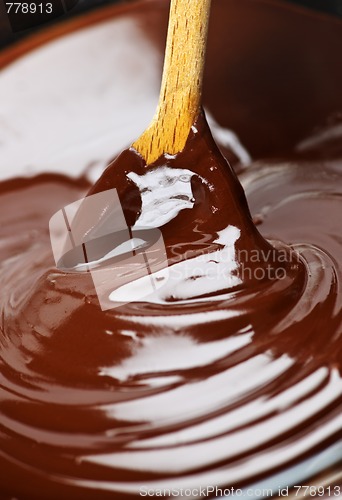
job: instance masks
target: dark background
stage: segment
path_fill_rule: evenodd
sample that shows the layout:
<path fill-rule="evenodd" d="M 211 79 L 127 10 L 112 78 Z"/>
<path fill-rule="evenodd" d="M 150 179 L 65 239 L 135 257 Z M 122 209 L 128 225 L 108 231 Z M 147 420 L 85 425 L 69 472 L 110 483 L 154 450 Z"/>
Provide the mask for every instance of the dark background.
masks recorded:
<path fill-rule="evenodd" d="M 323 11 L 337 15 L 342 16 L 342 0 L 287 0 L 304 6 L 309 8 L 318 10 Z"/>
<path fill-rule="evenodd" d="M 59 14 L 57 18 L 47 23 L 45 20 L 37 22 L 34 28 L 21 29 L 20 22 L 16 27 L 12 19 L 12 27 L 6 12 L 5 2 L 9 0 L 0 0 L 0 48 L 5 46 L 29 34 L 55 22 L 60 22 L 66 17 L 75 16 L 85 11 L 95 9 L 102 5 L 113 3 L 127 3 L 132 0 L 44 0 L 53 2 L 55 12 L 61 12 L 62 3 L 68 12 L 65 14 Z M 278 0 L 280 1 L 294 3 L 312 9 L 328 13 L 329 14 L 342 17 L 342 0 Z M 78 3 L 73 7 L 67 7 L 68 1 L 72 3 Z M 21 0 L 29 3 L 31 0 Z"/>

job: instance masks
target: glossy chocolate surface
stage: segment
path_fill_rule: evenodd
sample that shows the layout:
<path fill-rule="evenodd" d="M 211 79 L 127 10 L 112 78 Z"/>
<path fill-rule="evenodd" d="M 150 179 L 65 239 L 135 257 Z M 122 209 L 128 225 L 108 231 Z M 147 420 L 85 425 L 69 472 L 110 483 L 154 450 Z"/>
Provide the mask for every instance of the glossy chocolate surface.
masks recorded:
<path fill-rule="evenodd" d="M 201 115 L 192 130 L 185 150 L 174 158 L 167 155 L 148 167 L 133 149 L 125 150 L 108 168 L 93 187 L 83 178 L 74 179 L 54 174 L 4 181 L 0 187 L 1 269 L 0 401 L 0 499 L 52 499 L 139 498 L 139 488 L 196 488 L 210 484 L 241 487 L 314 456 L 336 444 L 341 430 L 342 295 L 341 227 L 342 195 L 342 149 L 336 126 L 328 127 L 323 134 L 301 143 L 296 153 L 289 145 L 287 160 L 257 161 L 239 175 L 249 203 L 232 167 L 223 159 Z M 169 261 L 169 275 L 164 285 L 142 301 L 128 303 L 102 312 L 89 273 L 56 270 L 53 260 L 48 229 L 49 218 L 58 210 L 79 198 L 116 187 L 130 227 L 160 222 Z M 145 192 L 153 192 L 158 203 L 144 206 Z"/>

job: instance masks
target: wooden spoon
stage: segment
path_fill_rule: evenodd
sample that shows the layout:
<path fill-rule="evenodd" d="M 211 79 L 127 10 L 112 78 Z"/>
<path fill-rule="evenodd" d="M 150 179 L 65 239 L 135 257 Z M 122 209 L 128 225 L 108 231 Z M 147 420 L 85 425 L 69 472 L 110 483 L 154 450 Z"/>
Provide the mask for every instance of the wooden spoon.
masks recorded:
<path fill-rule="evenodd" d="M 163 74 L 158 106 L 154 117 L 150 125 L 140 137 L 132 146 L 142 155 L 147 164 L 151 164 L 163 154 L 167 153 L 173 155 L 183 150 L 192 126 L 200 111 L 203 75 L 209 16 L 211 0 L 171 0 L 170 14 Z"/>
<path fill-rule="evenodd" d="M 149 166 L 164 154 L 175 155 L 183 150 L 192 127 L 201 111 L 201 92 L 209 13 L 211 0 L 171 0 L 171 6 L 165 58 L 159 103 L 151 124 L 132 146 Z M 107 222 L 118 217 L 115 213 L 118 204 L 122 206 L 128 226 L 134 225 L 142 204 L 142 196 L 139 190 L 132 187 L 133 183 L 127 176 L 127 169 L 135 173 L 135 166 L 139 166 L 138 171 L 141 175 L 141 159 L 129 149 L 121 153 L 107 168 L 88 193 L 87 197 L 115 188 L 120 198 L 120 203 L 111 196 L 105 207 L 101 200 L 96 209 L 92 208 L 90 217 L 83 203 L 73 221 L 73 227 L 76 227 L 79 234 L 87 235 L 87 240 L 95 239 Z M 169 201 L 164 196 L 164 191 L 153 188 L 156 204 Z M 97 222 L 89 229 L 89 219 Z M 68 267 L 65 263 L 64 268 Z"/>

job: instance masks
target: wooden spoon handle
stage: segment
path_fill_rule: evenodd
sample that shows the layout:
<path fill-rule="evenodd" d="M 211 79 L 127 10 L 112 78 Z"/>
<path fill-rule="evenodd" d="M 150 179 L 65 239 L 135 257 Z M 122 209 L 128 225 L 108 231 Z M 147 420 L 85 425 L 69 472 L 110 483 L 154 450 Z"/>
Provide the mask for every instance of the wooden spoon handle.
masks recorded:
<path fill-rule="evenodd" d="M 154 163 L 164 152 L 173 155 L 181 151 L 184 147 L 191 128 L 200 111 L 203 74 L 209 15 L 211 0 L 171 0 L 170 14 L 166 48 L 164 66 L 159 103 L 154 117 L 151 124 L 132 146 L 143 156 L 147 164 Z"/>

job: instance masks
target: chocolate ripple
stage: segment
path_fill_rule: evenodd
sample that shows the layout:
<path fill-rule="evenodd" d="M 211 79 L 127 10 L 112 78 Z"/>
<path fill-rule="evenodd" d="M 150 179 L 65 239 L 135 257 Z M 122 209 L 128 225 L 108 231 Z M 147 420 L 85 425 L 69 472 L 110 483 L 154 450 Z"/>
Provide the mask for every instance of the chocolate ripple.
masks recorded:
<path fill-rule="evenodd" d="M 47 229 L 50 217 L 58 210 L 86 194 L 87 182 L 49 174 L 31 179 L 2 183 L 0 201 L 1 248 L 1 319 L 0 354 L 1 417 L 0 434 L 1 498 L 36 499 L 57 499 L 63 494 L 73 498 L 136 498 L 142 486 L 150 488 L 194 488 L 210 485 L 242 487 L 329 448 L 340 436 L 342 335 L 341 256 L 342 163 L 338 160 L 320 163 L 309 161 L 257 163 L 240 176 L 259 232 L 255 228 L 242 190 L 235 175 L 219 153 L 201 117 L 193 130 L 185 151 L 174 157 L 165 157 L 148 168 L 134 150 L 127 150 L 109 167 L 90 195 L 116 186 L 129 224 L 134 227 L 153 210 L 155 220 L 162 218 L 162 230 L 169 262 L 166 284 L 143 299 L 102 311 L 89 273 L 55 269 Z M 151 207 L 142 194 L 153 188 L 159 203 Z M 176 193 L 169 211 L 164 210 L 170 183 Z M 121 299 L 133 293 L 129 283 L 120 290 Z"/>

